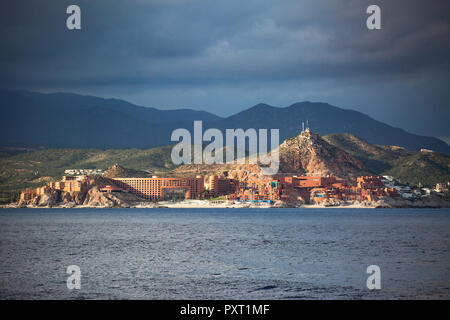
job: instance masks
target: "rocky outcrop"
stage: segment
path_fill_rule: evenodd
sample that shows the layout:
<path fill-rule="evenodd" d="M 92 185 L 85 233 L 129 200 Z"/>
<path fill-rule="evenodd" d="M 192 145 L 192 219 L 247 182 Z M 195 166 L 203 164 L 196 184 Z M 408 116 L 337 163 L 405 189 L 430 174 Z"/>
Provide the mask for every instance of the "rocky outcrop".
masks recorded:
<path fill-rule="evenodd" d="M 80 206 L 97 207 L 129 207 L 137 203 L 140 203 L 144 200 L 133 194 L 125 192 L 111 193 L 102 192 L 100 189 L 107 185 L 111 185 L 114 183 L 110 180 L 102 177 L 94 177 L 89 180 L 87 189 L 81 192 L 67 192 L 55 190 L 51 190 L 28 201 L 24 201 L 17 203 L 18 207 L 70 207 Z"/>
<path fill-rule="evenodd" d="M 87 206 L 98 207 L 114 207 L 114 201 L 112 200 L 103 193 L 100 191 L 98 187 L 92 187 L 88 192 L 83 203 L 83 205 Z"/>
<path fill-rule="evenodd" d="M 358 176 L 371 174 L 365 167 L 363 163 L 346 152 L 330 144 L 318 135 L 307 130 L 295 137 L 284 141 L 279 147 L 279 152 L 280 162 L 279 173 L 291 175 L 326 176 L 334 176 L 346 179 L 354 179 Z M 193 164 L 181 166 L 173 171 L 176 174 L 189 176 L 200 175 L 222 175 L 225 173 L 231 178 L 239 179 L 240 181 L 255 180 L 262 177 L 261 168 L 256 164 L 215 164 L 211 165 L 201 164 Z"/>
<path fill-rule="evenodd" d="M 18 204 L 19 206 L 23 206 L 30 205 L 36 207 L 50 207 L 55 206 L 58 202 L 58 192 L 56 191 L 51 191 L 37 196 L 29 202 L 24 202 L 26 201 L 20 202 Z"/>
<path fill-rule="evenodd" d="M 173 174 L 178 177 L 183 176 L 188 177 L 192 177 L 197 175 L 210 176 L 210 175 L 225 176 L 231 179 L 237 179 L 241 181 L 245 181 L 254 180 L 261 178 L 262 176 L 260 168 L 257 164 L 242 164 L 232 163 L 230 164 L 193 164 L 183 165 L 173 171 Z"/>
<path fill-rule="evenodd" d="M 131 202 L 142 200 L 133 195 L 118 193 L 117 194 L 101 192 L 97 186 L 95 186 L 90 189 L 86 195 L 83 205 L 91 207 L 129 207 Z"/>
<path fill-rule="evenodd" d="M 149 176 L 149 173 L 144 171 L 137 170 L 125 168 L 119 165 L 120 164 L 115 164 L 106 171 L 103 175 L 103 177 L 108 178 L 119 178 L 140 177 L 145 177 Z"/>
<path fill-rule="evenodd" d="M 329 198 L 331 199 L 326 199 L 325 201 L 318 203 L 325 207 L 328 207 L 341 206 L 345 204 L 345 201 L 337 199 Z"/>
<path fill-rule="evenodd" d="M 436 195 L 430 195 L 432 196 L 425 197 L 421 199 L 411 201 L 411 200 L 404 199 L 400 197 L 392 198 L 385 197 L 374 203 L 374 206 L 380 208 L 450 208 L 450 201 L 448 201 L 444 198 Z"/>
<path fill-rule="evenodd" d="M 354 179 L 358 176 L 370 174 L 361 161 L 353 157 L 346 152 L 330 144 L 318 135 L 307 130 L 295 137 L 284 141 L 279 147 L 280 161 L 280 172 L 287 174 L 294 175 L 323 176 L 334 176 L 346 179 Z"/>

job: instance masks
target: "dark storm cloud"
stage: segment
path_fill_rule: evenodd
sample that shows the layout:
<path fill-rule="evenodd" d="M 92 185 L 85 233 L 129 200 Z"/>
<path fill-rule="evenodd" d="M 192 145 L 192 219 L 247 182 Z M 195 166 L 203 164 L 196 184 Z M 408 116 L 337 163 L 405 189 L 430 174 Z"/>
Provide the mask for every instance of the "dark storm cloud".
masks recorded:
<path fill-rule="evenodd" d="M 198 1 L 194 0 L 118 1 L 17 1 L 3 1 L 0 5 L 1 19 L 0 86 L 50 90 L 54 89 L 128 98 L 132 101 L 149 106 L 207 107 L 212 112 L 227 114 L 261 101 L 283 106 L 302 99 L 320 100 L 361 110 L 380 119 L 418 132 L 450 136 L 447 126 L 450 115 L 448 106 L 450 13 L 448 1 L 306 1 Z M 65 28 L 65 9 L 70 4 L 78 4 L 82 11 L 82 31 L 70 31 Z M 382 31 L 369 31 L 365 25 L 367 5 L 377 3 L 382 8 Z M 428 121 L 419 123 L 403 115 L 406 111 Z M 426 108 L 431 109 L 434 117 L 427 113 Z"/>

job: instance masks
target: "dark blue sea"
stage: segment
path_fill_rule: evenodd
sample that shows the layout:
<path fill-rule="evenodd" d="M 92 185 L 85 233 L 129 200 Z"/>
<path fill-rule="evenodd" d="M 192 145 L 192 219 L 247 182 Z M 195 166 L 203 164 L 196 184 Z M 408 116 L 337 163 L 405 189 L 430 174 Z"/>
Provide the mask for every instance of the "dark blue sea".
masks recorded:
<path fill-rule="evenodd" d="M 408 299 L 450 299 L 450 210 L 441 209 L 178 209 L 161 208 L 157 209 L 0 209 L 0 299 Z M 366 285 L 367 275 L 366 270 L 369 265 L 379 265 L 381 272 L 381 290 L 369 290 Z M 68 290 L 66 283 L 68 276 L 66 270 L 68 265 L 78 265 L 81 271 L 81 289 Z"/>

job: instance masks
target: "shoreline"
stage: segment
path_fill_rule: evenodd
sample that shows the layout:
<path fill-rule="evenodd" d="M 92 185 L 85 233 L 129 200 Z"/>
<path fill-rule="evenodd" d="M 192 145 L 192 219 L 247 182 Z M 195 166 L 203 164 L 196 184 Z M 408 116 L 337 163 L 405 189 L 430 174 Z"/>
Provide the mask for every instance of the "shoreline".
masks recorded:
<path fill-rule="evenodd" d="M 20 205 L 16 203 L 0 205 L 0 209 L 17 209 L 21 208 L 40 209 L 38 208 L 47 209 L 51 208 L 60 209 L 85 209 L 94 208 L 98 209 L 105 208 L 109 209 L 120 208 L 154 209 L 163 208 L 194 209 L 238 209 L 242 208 L 255 209 L 283 208 L 314 209 L 337 209 L 341 208 L 352 209 L 366 209 L 389 208 L 417 208 L 430 209 L 449 208 L 449 206 L 427 206 L 422 203 L 419 205 L 413 205 L 413 203 L 406 203 L 402 205 L 393 206 L 382 203 L 356 202 L 351 202 L 331 205 L 313 204 L 305 204 L 293 205 L 284 203 L 280 204 L 257 203 L 241 202 L 233 202 L 213 203 L 207 200 L 186 200 L 179 202 L 163 201 L 156 203 L 141 202 L 122 206 L 99 206 L 66 204 L 60 204 L 48 206 Z"/>

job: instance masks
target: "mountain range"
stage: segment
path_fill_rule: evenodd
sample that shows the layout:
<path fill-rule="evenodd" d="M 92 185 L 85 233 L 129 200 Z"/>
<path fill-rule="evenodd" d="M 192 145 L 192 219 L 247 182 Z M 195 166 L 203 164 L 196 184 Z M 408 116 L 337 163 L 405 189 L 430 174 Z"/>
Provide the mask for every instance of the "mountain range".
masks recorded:
<path fill-rule="evenodd" d="M 354 134 L 372 144 L 401 146 L 409 150 L 431 149 L 449 155 L 450 146 L 437 138 L 411 134 L 402 129 L 390 126 L 357 111 L 339 108 L 325 103 L 300 102 L 284 108 L 276 107 L 265 104 L 259 104 L 226 118 L 220 117 L 205 111 L 197 111 L 189 109 L 161 110 L 154 108 L 138 106 L 119 99 L 107 99 L 70 93 L 52 93 L 48 94 L 25 91 L 0 91 L 0 99 L 2 116 L 0 120 L 0 147 L 87 148 L 148 148 L 171 144 L 170 135 L 175 128 L 185 128 L 192 131 L 194 120 L 202 120 L 204 128 L 218 128 L 222 130 L 229 128 L 280 128 L 280 141 L 296 136 L 301 129 L 302 122 L 308 122 L 311 130 L 322 135 L 340 133 Z"/>

